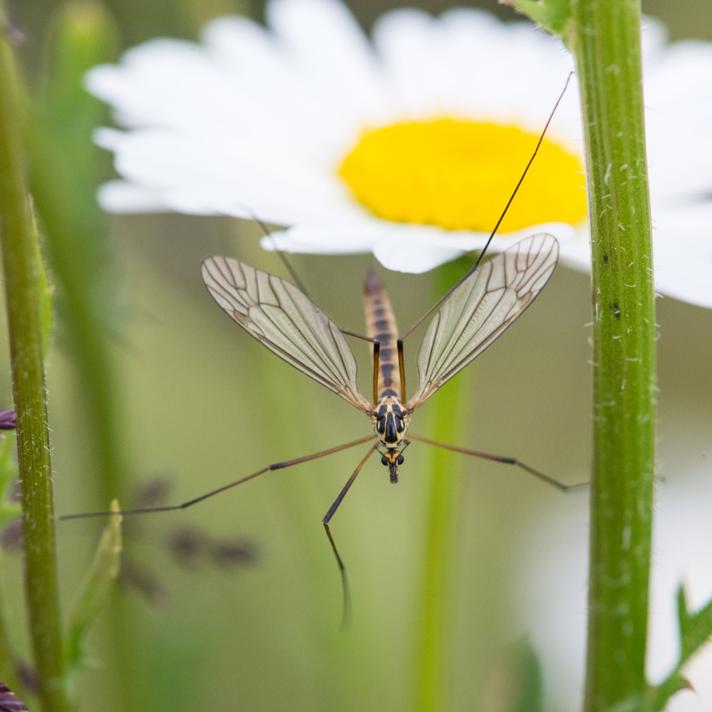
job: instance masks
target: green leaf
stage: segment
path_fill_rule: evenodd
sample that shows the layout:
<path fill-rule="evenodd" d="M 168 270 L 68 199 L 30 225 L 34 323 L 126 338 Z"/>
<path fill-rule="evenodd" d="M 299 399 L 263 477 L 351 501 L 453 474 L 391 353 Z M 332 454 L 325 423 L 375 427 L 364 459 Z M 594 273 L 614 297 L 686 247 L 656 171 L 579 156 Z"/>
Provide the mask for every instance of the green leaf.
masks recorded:
<path fill-rule="evenodd" d="M 487 684 L 486 701 L 482 712 L 543 712 L 543 686 L 540 663 L 535 651 L 526 639 L 508 647 L 492 669 Z"/>
<path fill-rule="evenodd" d="M 122 548 L 121 515 L 115 514 L 110 517 L 98 544 L 94 559 L 81 585 L 70 614 L 66 641 L 69 675 L 86 666 L 85 643 L 88 633 L 108 599 L 120 569 L 120 556 Z M 118 502 L 114 500 L 111 506 L 111 512 L 119 512 Z"/>
<path fill-rule="evenodd" d="M 17 467 L 13 456 L 15 449 L 15 438 L 14 433 L 8 432 L 0 437 L 0 529 L 21 515 L 21 508 L 19 503 L 8 501 L 5 494 L 8 487 L 17 476 Z"/>
<path fill-rule="evenodd" d="M 503 4 L 508 4 L 554 35 L 563 37 L 570 18 L 570 0 L 503 0 Z"/>
<path fill-rule="evenodd" d="M 692 688 L 689 682 L 682 674 L 682 669 L 712 636 L 712 600 L 695 612 L 690 612 L 684 587 L 680 585 L 677 592 L 677 613 L 679 633 L 679 658 L 670 674 L 658 686 L 650 686 L 646 695 L 647 706 L 640 708 L 643 712 L 662 712 L 673 695 L 682 690 Z"/>
<path fill-rule="evenodd" d="M 543 712 L 543 686 L 540 662 L 535 651 L 529 642 L 525 640 L 516 646 L 515 653 L 515 660 L 517 679 L 517 690 L 513 704 L 511 708 L 512 712 Z"/>

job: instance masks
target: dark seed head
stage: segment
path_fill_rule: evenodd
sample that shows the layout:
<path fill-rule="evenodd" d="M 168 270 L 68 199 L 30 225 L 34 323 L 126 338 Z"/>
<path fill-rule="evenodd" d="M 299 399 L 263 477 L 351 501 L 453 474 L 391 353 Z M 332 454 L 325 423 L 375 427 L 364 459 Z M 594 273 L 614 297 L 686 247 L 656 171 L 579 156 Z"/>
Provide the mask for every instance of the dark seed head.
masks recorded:
<path fill-rule="evenodd" d="M 258 554 L 257 549 L 253 542 L 242 539 L 232 540 L 219 541 L 214 544 L 211 552 L 213 560 L 219 565 L 224 568 L 233 566 L 248 565 L 256 563 L 258 559 Z"/>

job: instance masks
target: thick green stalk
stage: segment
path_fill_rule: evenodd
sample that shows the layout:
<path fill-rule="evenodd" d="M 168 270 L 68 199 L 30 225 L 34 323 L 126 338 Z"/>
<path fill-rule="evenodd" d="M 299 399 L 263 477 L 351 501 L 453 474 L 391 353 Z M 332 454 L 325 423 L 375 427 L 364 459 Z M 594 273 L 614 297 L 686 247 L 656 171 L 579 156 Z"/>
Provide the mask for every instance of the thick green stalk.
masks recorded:
<path fill-rule="evenodd" d="M 455 543 L 457 524 L 457 504 L 460 487 L 457 465 L 457 456 L 439 448 L 430 448 L 430 483 L 426 514 L 423 563 L 419 585 L 420 599 L 417 603 L 415 627 L 416 635 L 416 676 L 415 680 L 416 702 L 414 709 L 418 712 L 431 712 L 447 709 L 447 673 L 452 640 L 453 565 L 455 561 Z M 435 396 L 431 407 L 432 416 L 431 434 L 434 439 L 450 442 L 457 441 L 459 415 L 464 398 L 462 383 L 448 385 Z M 458 280 L 463 271 L 461 263 L 452 263 L 437 271 L 435 281 L 435 295 L 437 299 Z"/>
<path fill-rule="evenodd" d="M 17 426 L 18 463 L 21 483 L 24 530 L 26 596 L 30 622 L 30 631 L 42 705 L 45 712 L 67 712 L 70 708 L 64 684 L 65 661 L 63 650 L 55 542 L 52 485 L 40 311 L 41 301 L 39 293 L 41 267 L 31 225 L 22 153 L 22 135 L 19 118 L 16 77 L 12 54 L 6 40 L 0 35 L 0 223 L 3 264 Z M 0 5 L 0 25 L 5 17 Z"/>
<path fill-rule="evenodd" d="M 594 466 L 592 490 L 589 583 L 589 611 L 585 708 L 589 712 L 603 710 L 643 690 L 647 632 L 654 461 L 655 398 L 655 325 L 650 214 L 646 163 L 641 72 L 639 0 L 571 0 L 571 19 L 564 36 L 575 57 L 585 129 L 589 204 L 592 238 L 594 317 Z"/>

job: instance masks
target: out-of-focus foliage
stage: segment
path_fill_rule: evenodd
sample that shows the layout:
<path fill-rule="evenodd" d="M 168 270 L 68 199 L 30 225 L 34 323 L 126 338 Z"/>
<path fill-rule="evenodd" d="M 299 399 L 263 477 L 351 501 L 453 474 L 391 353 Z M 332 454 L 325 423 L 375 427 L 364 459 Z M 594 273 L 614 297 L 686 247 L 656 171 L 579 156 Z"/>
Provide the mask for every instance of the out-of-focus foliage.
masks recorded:
<path fill-rule="evenodd" d="M 17 469 L 14 458 L 15 444 L 15 440 L 14 435 L 7 433 L 0 434 L 0 530 L 15 519 L 22 513 L 18 502 L 7 499 L 7 489 L 17 476 Z"/>
<path fill-rule="evenodd" d="M 120 559 L 122 547 L 121 528 L 122 516 L 117 514 L 110 518 L 99 540 L 92 564 L 87 571 L 76 595 L 75 601 L 68 619 L 66 640 L 69 674 L 73 675 L 91 662 L 87 659 L 86 638 L 91 627 L 108 601 L 120 568 Z M 112 512 L 119 512 L 118 502 L 114 500 L 111 507 Z"/>
<path fill-rule="evenodd" d="M 28 144 L 31 154 L 31 187 L 50 255 L 53 271 L 59 283 L 59 307 L 65 320 L 77 331 L 106 325 L 115 309 L 105 294 L 107 273 L 112 269 L 107 254 L 107 218 L 97 206 L 94 195 L 101 175 L 107 171 L 107 161 L 92 143 L 92 131 L 107 118 L 106 108 L 83 89 L 83 76 L 90 67 L 113 58 L 117 48 L 116 32 L 113 22 L 101 3 L 88 0 L 71 0 L 52 17 L 45 53 L 45 71 L 39 86 L 28 88 Z"/>

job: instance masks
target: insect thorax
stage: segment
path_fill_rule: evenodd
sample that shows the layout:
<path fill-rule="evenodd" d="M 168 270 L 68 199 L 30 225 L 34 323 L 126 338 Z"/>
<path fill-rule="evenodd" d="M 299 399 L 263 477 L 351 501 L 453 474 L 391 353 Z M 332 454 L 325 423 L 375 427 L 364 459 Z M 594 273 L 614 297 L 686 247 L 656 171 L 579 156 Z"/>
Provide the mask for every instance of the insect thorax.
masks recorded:
<path fill-rule="evenodd" d="M 398 448 L 405 435 L 409 422 L 409 415 L 397 396 L 388 395 L 382 398 L 373 414 L 372 419 L 375 431 L 381 442 L 388 449 Z"/>

